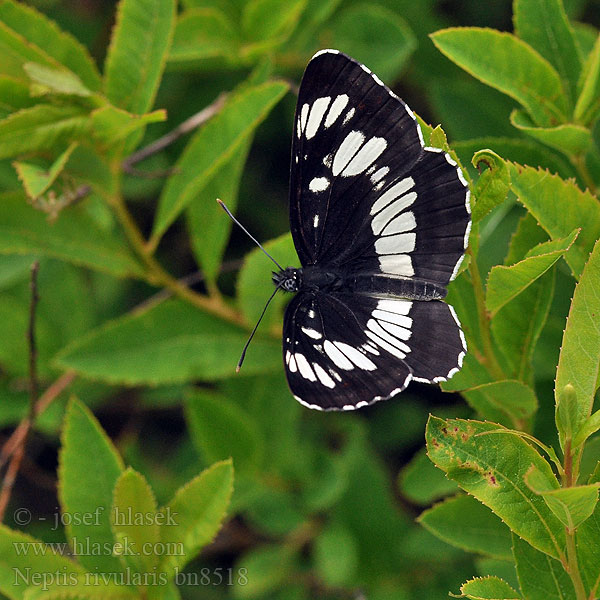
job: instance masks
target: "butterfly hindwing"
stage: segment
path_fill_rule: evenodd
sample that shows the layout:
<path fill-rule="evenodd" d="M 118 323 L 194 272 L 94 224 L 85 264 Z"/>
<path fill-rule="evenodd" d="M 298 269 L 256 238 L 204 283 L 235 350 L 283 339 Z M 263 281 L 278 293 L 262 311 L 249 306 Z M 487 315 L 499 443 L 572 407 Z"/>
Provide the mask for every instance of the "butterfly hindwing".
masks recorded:
<path fill-rule="evenodd" d="M 300 292 L 288 306 L 285 317 L 283 351 L 288 383 L 297 400 L 310 407 L 322 410 L 347 410 L 359 408 L 390 397 L 402 391 L 412 378 L 421 381 L 441 381 L 450 377 L 460 368 L 466 349 L 464 338 L 451 307 L 440 301 L 417 302 L 401 299 L 380 298 L 359 294 Z"/>
<path fill-rule="evenodd" d="M 445 153 L 437 149 L 424 147 L 420 129 L 411 110 L 367 68 L 341 53 L 327 50 L 316 54 L 308 65 L 300 87 L 292 148 L 290 203 L 291 230 L 302 265 L 315 264 L 341 266 L 352 272 L 377 272 L 404 277 L 417 277 L 445 285 L 455 276 L 468 240 L 470 216 L 468 187 L 455 162 Z"/>

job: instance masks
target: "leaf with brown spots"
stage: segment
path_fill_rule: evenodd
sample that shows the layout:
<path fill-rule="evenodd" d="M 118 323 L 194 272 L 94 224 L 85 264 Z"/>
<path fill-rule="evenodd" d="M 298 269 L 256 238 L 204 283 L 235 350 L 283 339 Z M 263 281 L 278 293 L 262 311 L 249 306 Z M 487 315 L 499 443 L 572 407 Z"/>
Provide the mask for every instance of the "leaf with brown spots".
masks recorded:
<path fill-rule="evenodd" d="M 426 429 L 427 446 L 430 459 L 463 489 L 487 506 L 508 525 L 510 529 L 540 551 L 559 559 L 564 556 L 565 538 L 563 526 L 544 501 L 527 486 L 524 479 L 527 470 L 534 464 L 549 489 L 557 489 L 559 485 L 549 465 L 533 447 L 519 436 L 510 434 L 505 428 L 496 424 L 471 420 L 451 419 L 446 420 L 431 416 Z"/>

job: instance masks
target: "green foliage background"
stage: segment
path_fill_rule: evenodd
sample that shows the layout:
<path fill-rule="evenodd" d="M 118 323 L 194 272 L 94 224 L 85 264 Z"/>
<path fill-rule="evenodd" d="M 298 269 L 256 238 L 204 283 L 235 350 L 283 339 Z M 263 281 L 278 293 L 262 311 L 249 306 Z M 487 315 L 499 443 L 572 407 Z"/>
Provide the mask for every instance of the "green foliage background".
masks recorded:
<path fill-rule="evenodd" d="M 121 0 L 117 3 L 0 0 L 0 422 L 6 438 L 29 412 L 28 328 L 30 265 L 39 259 L 37 326 L 38 368 L 44 410 L 38 415 L 0 533 L 0 592 L 8 598 L 133 598 L 426 600 L 447 597 L 593 600 L 600 593 L 599 412 L 594 412 L 600 378 L 600 41 L 598 0 L 437 1 L 433 0 Z M 306 410 L 293 400 L 284 379 L 280 345 L 282 294 L 270 308 L 239 376 L 233 372 L 242 347 L 271 290 L 271 264 L 231 224 L 214 201 L 220 196 L 281 263 L 297 266 L 287 219 L 287 177 L 296 85 L 311 54 L 323 47 L 336 47 L 368 65 L 419 114 L 426 143 L 449 151 L 462 165 L 472 190 L 473 224 L 468 255 L 448 295 L 463 325 L 470 350 L 462 371 L 439 388 L 414 384 L 398 398 L 351 414 L 324 414 Z M 137 152 L 183 124 L 186 131 L 140 161 Z M 115 515 L 129 511 L 150 516 L 142 523 L 123 523 Z M 67 543 L 77 552 L 53 551 L 46 543 Z M 83 540 L 97 545 L 98 552 L 76 551 Z M 76 517 L 101 514 L 91 522 Z"/>

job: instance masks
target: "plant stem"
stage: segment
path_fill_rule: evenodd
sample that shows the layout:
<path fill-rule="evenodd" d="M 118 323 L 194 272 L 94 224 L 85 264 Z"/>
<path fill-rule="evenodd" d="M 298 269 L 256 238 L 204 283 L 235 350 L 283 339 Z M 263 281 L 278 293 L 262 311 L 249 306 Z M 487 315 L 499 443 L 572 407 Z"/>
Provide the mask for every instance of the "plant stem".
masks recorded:
<path fill-rule="evenodd" d="M 577 600 L 586 600 L 587 598 L 584 585 L 579 570 L 575 540 L 575 530 L 571 531 L 567 527 L 566 532 L 566 540 L 568 564 L 568 572 L 573 584 L 576 594 Z"/>
<path fill-rule="evenodd" d="M 576 594 L 577 600 L 586 600 L 587 597 L 579 569 L 576 548 L 576 529 L 565 527 L 566 537 L 567 563 L 567 571 L 572 581 Z M 571 440 L 567 438 L 564 451 L 563 470 L 564 474 L 563 481 L 564 487 L 571 487 L 576 484 L 577 480 L 578 461 L 573 461 L 573 456 Z"/>
<path fill-rule="evenodd" d="M 239 313 L 224 303 L 221 297 L 214 296 L 210 297 L 195 292 L 169 274 L 149 252 L 144 238 L 136 223 L 129 212 L 121 195 L 117 193 L 108 199 L 133 249 L 146 266 L 147 281 L 154 286 L 167 288 L 175 295 L 202 310 L 239 325 L 245 325 L 243 318 Z"/>
<path fill-rule="evenodd" d="M 480 329 L 483 346 L 484 356 L 483 360 L 493 375 L 497 380 L 501 380 L 505 379 L 505 374 L 497 359 L 491 338 L 490 325 L 490 319 L 485 304 L 485 294 L 478 266 L 472 252 L 471 254 L 471 260 L 468 268 L 472 283 L 476 302 Z"/>

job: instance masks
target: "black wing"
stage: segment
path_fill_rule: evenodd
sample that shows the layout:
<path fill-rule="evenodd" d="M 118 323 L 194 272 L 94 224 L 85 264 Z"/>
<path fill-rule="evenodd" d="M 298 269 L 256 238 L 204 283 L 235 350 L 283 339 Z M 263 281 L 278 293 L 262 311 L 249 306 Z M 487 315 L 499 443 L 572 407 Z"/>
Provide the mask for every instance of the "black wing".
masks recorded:
<path fill-rule="evenodd" d="M 322 410 L 352 410 L 389 398 L 402 391 L 412 379 L 426 382 L 446 380 L 461 368 L 466 349 L 465 340 L 452 307 L 440 301 L 419 302 L 402 299 L 380 298 L 357 294 L 328 294 L 317 292 L 300 292 L 289 304 L 285 312 L 283 351 L 288 383 L 297 400 L 310 408 Z"/>
<path fill-rule="evenodd" d="M 345 267 L 347 272 L 376 272 L 405 277 L 417 277 L 445 285 L 456 273 L 467 243 L 470 224 L 469 194 L 466 182 L 456 164 L 445 152 L 424 146 L 421 131 L 411 110 L 365 66 L 335 50 L 325 50 L 316 54 L 307 66 L 300 88 L 295 120 L 292 154 L 290 192 L 290 216 L 293 239 L 303 266 L 315 264 Z"/>

